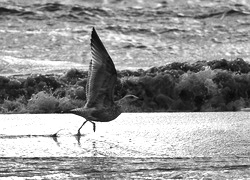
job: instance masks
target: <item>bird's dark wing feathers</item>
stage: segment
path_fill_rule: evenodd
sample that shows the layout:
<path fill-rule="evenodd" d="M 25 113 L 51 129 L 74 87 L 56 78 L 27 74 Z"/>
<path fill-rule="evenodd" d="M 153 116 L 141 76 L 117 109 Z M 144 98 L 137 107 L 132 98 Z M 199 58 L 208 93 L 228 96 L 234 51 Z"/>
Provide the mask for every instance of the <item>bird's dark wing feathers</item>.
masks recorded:
<path fill-rule="evenodd" d="M 89 78 L 91 75 L 92 61 L 91 59 L 89 65 L 88 75 L 86 87 L 86 96 L 88 101 L 89 87 L 89 79 L 91 78 Z"/>
<path fill-rule="evenodd" d="M 117 73 L 114 64 L 112 60 L 100 39 L 99 38 L 94 28 L 93 29 L 91 36 L 91 48 L 92 58 L 89 66 L 88 81 L 86 86 L 87 100 L 85 107 L 91 108 L 92 107 L 97 107 L 109 106 L 113 104 L 114 103 L 113 98 L 113 94 L 114 88 L 117 78 Z"/>

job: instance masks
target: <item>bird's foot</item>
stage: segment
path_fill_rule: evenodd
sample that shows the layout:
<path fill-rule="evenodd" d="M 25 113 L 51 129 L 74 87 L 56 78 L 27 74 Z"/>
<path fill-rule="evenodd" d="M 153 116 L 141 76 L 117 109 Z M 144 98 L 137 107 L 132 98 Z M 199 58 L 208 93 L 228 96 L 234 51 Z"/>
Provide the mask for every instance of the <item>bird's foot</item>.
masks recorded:
<path fill-rule="evenodd" d="M 83 126 L 87 121 L 88 123 L 87 119 L 81 126 L 78 130 L 78 133 L 74 136 L 79 136 L 77 137 L 81 136 L 81 135 L 80 131 Z"/>
<path fill-rule="evenodd" d="M 77 137 L 81 136 L 81 134 L 79 130 L 76 135 L 75 133 L 75 136 L 79 136 Z"/>
<path fill-rule="evenodd" d="M 58 130 L 56 133 L 55 133 L 49 136 L 54 137 L 58 137 L 58 133 L 63 129 Z"/>
<path fill-rule="evenodd" d="M 57 133 L 50 135 L 50 137 L 54 137 L 52 138 L 58 137 Z"/>

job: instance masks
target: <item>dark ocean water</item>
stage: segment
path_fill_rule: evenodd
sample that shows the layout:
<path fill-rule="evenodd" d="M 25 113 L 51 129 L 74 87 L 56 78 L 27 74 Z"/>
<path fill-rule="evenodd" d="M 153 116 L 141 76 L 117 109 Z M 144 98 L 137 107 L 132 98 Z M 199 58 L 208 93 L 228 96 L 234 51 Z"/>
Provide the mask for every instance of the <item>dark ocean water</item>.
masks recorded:
<path fill-rule="evenodd" d="M 26 158 L 19 157 L 15 158 L 0 158 L 0 177 L 25 179 L 248 179 L 250 175 L 249 158 L 240 157 L 224 158 L 127 158 L 105 157 L 94 157 L 82 158 L 68 157 L 32 158 Z M 8 168 L 6 168 L 6 164 L 8 164 Z"/>
<path fill-rule="evenodd" d="M 91 29 L 94 25 L 115 63 L 118 69 L 129 69 L 145 68 L 162 65 L 172 62 L 195 62 L 201 60 L 213 60 L 222 58 L 233 59 L 240 57 L 249 62 L 250 49 L 249 51 L 249 23 L 250 13 L 248 1 L 224 0 L 215 0 L 211 1 L 205 0 L 191 0 L 187 1 L 177 0 L 163 0 L 148 1 L 140 0 L 134 1 L 112 0 L 94 1 L 90 0 L 86 1 L 75 0 L 49 1 L 1 0 L 0 3 L 0 42 L 2 47 L 0 51 L 0 73 L 4 74 L 31 73 L 61 72 L 72 67 L 81 68 L 87 68 L 90 58 L 90 49 L 89 45 Z"/>

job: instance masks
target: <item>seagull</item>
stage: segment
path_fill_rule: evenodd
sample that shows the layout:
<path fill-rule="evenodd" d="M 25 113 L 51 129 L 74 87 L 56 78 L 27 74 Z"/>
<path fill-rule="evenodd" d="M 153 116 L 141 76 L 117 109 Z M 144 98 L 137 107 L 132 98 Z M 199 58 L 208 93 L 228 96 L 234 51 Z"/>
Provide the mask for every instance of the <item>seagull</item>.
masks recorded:
<path fill-rule="evenodd" d="M 113 62 L 102 42 L 99 37 L 94 27 L 93 27 L 91 35 L 91 56 L 92 56 L 90 61 L 87 81 L 86 88 L 86 103 L 84 107 L 71 110 L 70 113 L 80 116 L 86 119 L 80 127 L 76 136 L 81 136 L 80 130 L 84 125 L 85 123 L 90 122 L 93 124 L 93 129 L 95 133 L 96 127 L 95 122 L 108 122 L 113 120 L 117 118 L 122 112 L 122 105 L 128 103 L 135 101 L 139 98 L 134 95 L 127 95 L 118 101 L 114 101 L 114 88 L 117 82 L 117 72 Z"/>

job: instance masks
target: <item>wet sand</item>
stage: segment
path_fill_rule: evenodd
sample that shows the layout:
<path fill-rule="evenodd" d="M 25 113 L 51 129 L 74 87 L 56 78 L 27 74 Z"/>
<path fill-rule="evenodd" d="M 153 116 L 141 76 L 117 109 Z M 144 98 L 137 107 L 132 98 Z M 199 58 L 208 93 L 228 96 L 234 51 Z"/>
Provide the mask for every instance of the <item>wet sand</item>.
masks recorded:
<path fill-rule="evenodd" d="M 243 112 L 234 112 L 230 113 L 126 113 L 121 115 L 114 121 L 107 123 L 97 123 L 97 132 L 93 132 L 91 123 L 87 124 L 82 130 L 83 136 L 79 139 L 73 136 L 83 121 L 83 119 L 73 115 L 0 115 L 1 129 L 0 144 L 1 146 L 0 157 L 0 167 L 5 170 L 2 176 L 7 177 L 15 176 L 19 177 L 42 178 L 47 178 L 52 177 L 56 179 L 65 178 L 93 177 L 94 180 L 103 177 L 130 178 L 134 177 L 167 178 L 175 177 L 184 178 L 198 178 L 207 177 L 227 179 L 231 179 L 243 177 L 250 177 L 249 136 L 249 113 Z M 58 138 L 47 137 L 58 130 L 63 129 L 59 134 Z"/>
<path fill-rule="evenodd" d="M 215 156 L 228 156 L 241 155 L 248 156 L 249 146 L 246 146 L 249 140 L 249 113 L 245 112 L 221 112 L 216 113 L 124 113 L 115 120 L 107 123 L 96 123 L 97 130 L 94 134 L 93 128 L 91 123 L 87 123 L 81 131 L 83 136 L 78 139 L 74 136 L 85 119 L 71 114 L 40 114 L 0 115 L 1 123 L 1 156 L 42 157 L 66 156 L 77 157 L 95 156 L 130 157 L 196 157 L 204 156 L 206 157 Z M 61 130 L 58 134 L 58 138 L 54 139 L 48 136 L 58 131 Z"/>

